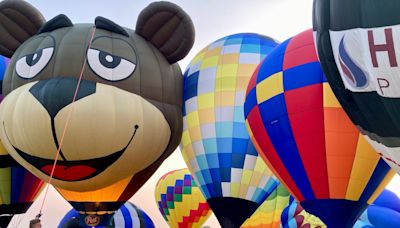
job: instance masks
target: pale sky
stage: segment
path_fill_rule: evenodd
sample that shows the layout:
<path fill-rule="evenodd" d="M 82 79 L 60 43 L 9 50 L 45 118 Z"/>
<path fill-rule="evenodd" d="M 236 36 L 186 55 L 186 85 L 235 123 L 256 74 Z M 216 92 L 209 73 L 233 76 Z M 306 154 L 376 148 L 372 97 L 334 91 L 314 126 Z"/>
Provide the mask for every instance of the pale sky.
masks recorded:
<path fill-rule="evenodd" d="M 191 17 L 194 23 L 196 31 L 196 38 L 194 46 L 188 56 L 179 62 L 183 71 L 197 52 L 214 41 L 227 35 L 246 32 L 260 33 L 282 41 L 312 27 L 312 0 L 181 0 L 171 0 L 182 7 Z M 36 0 L 27 0 L 33 5 L 39 9 L 48 20 L 61 13 L 65 14 L 75 23 L 93 23 L 96 16 L 103 16 L 125 27 L 134 29 L 138 15 L 143 8 L 153 1 L 147 0 L 91 0 L 69 1 L 54 0 L 50 1 Z M 178 148 L 172 156 L 168 159 L 164 163 L 153 176 L 130 201 L 134 203 L 148 213 L 157 227 L 168 227 L 158 210 L 154 198 L 154 190 L 157 180 L 168 171 L 186 167 Z M 57 226 L 59 221 L 71 207 L 58 194 L 55 190 L 51 188 L 43 211 L 42 224 L 44 228 L 52 228 Z M 10 227 L 28 227 L 28 222 L 37 214 L 43 198 L 43 193 L 30 209 L 26 215 L 19 216 L 13 220 Z M 400 179 L 397 175 L 388 188 L 399 193 Z M 205 224 L 213 227 L 219 227 L 215 217 L 211 217 Z"/>

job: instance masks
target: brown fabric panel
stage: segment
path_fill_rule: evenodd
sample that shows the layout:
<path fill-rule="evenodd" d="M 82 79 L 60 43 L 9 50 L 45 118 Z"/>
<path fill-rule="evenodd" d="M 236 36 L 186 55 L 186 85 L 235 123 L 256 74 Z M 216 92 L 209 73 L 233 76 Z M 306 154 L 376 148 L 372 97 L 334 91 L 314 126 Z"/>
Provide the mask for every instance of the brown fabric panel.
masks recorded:
<path fill-rule="evenodd" d="M 26 1 L 16 0 L 6 0 L 0 3 L 0 10 L 7 9 L 7 8 L 12 9 L 13 9 L 21 14 L 15 16 L 20 17 L 22 14 L 29 21 L 29 25 L 28 26 L 33 30 L 26 30 L 32 35 L 34 35 L 39 28 L 45 23 L 45 19 L 43 15 L 33 6 L 27 2 Z M 18 23 L 23 26 L 27 26 L 26 25 Z"/>
<path fill-rule="evenodd" d="M 0 54 L 4 56 L 9 58 L 13 55 L 13 51 L 12 51 L 5 47 L 1 45 L 0 46 Z M 0 34 L 2 34 L 1 32 L 0 30 Z M 0 42 L 1 44 L 1 40 L 0 38 Z"/>
<path fill-rule="evenodd" d="M 10 57 L 17 48 L 26 40 L 35 34 L 43 24 L 45 20 L 42 14 L 38 10 L 28 3 L 24 1 L 16 0 L 8 0 L 0 2 L 0 33 L 2 34 L 2 38 L 0 40 L 0 44 L 3 48 L 0 49 L 0 54 L 5 56 Z"/>
<path fill-rule="evenodd" d="M 2 14 L 10 19 L 14 23 L 10 25 L 12 25 L 19 28 L 20 29 L 24 32 L 24 35 L 29 37 L 35 35 L 40 26 L 35 25 L 30 19 L 30 18 L 25 16 L 22 12 L 18 11 L 15 9 L 7 8 L 2 11 Z M 13 27 L 9 28 L 12 29 L 12 28 Z"/>
<path fill-rule="evenodd" d="M 22 27 L 17 24 L 13 17 L 11 17 L 7 16 L 2 10 L 2 12 L 0 12 L 0 17 L 1 27 L 9 33 L 17 42 L 21 44 L 23 42 L 28 38 L 32 36 Z M 11 11 L 13 10 L 7 9 L 3 11 L 7 11 Z M 20 14 L 16 11 L 12 12 L 18 14 Z M 16 18 L 17 20 L 19 19 L 17 18 Z"/>
<path fill-rule="evenodd" d="M 187 55 L 194 43 L 195 32 L 193 23 L 189 16 L 178 6 L 174 4 L 166 2 L 157 2 L 151 4 L 142 11 L 138 18 L 136 26 L 136 33 L 140 35 L 149 41 L 163 53 L 170 63 L 174 63 L 182 59 Z"/>
<path fill-rule="evenodd" d="M 163 90 L 162 99 L 163 103 L 167 104 L 171 104 L 179 106 L 182 106 L 183 90 L 183 77 L 180 69 L 178 64 L 174 64 L 162 71 L 166 73 L 163 76 Z"/>
<path fill-rule="evenodd" d="M 0 50 L 0 55 L 7 56 L 5 57 L 11 58 L 15 51 L 21 44 L 21 42 L 20 42 L 16 39 L 0 24 L 0 35 L 1 33 L 0 40 L 0 46 L 2 47 Z M 3 52 L 3 49 L 8 51 Z M 1 18 L 0 20 L 1 22 Z"/>
<path fill-rule="evenodd" d="M 160 50 L 161 52 L 166 53 L 171 53 L 175 50 L 168 50 L 164 45 L 172 41 L 173 42 L 177 42 L 181 38 L 176 36 L 182 34 L 176 34 L 176 32 L 177 28 L 181 26 L 181 23 L 180 18 L 176 17 L 178 16 L 173 16 L 161 26 L 159 30 L 152 36 L 151 41 L 152 43 L 157 42 L 157 46 Z M 178 46 L 179 44 L 175 45 Z"/>
<path fill-rule="evenodd" d="M 147 7 L 145 10 L 144 9 L 138 18 L 138 19 L 136 27 L 136 33 L 140 35 L 146 39 L 146 40 L 150 41 L 154 38 L 154 34 L 156 34 L 159 29 L 167 22 L 171 19 L 170 18 L 174 16 L 175 15 L 168 11 L 160 11 L 158 12 L 156 8 L 147 10 L 146 12 Z M 153 43 L 154 46 L 159 47 L 160 43 Z"/>
<path fill-rule="evenodd" d="M 159 12 L 161 13 L 157 13 L 147 22 L 150 26 L 152 25 L 157 28 L 159 28 L 148 38 L 150 38 L 150 42 L 156 46 L 158 48 L 159 48 L 166 42 L 167 42 L 172 35 L 175 30 L 175 29 L 179 24 L 180 23 L 179 18 L 174 16 L 175 15 L 168 12 Z M 159 14 L 162 15 L 168 14 L 168 18 L 163 19 L 165 18 L 162 16 L 158 17 Z"/>
<path fill-rule="evenodd" d="M 185 26 L 183 23 L 179 23 L 175 29 L 175 31 L 171 36 L 169 40 L 159 49 L 163 53 L 169 53 L 169 56 L 167 56 L 167 60 L 168 59 L 172 62 L 176 62 L 184 58 L 188 53 L 187 48 L 188 47 L 184 44 L 190 42 L 191 37 L 187 34 L 185 30 Z"/>

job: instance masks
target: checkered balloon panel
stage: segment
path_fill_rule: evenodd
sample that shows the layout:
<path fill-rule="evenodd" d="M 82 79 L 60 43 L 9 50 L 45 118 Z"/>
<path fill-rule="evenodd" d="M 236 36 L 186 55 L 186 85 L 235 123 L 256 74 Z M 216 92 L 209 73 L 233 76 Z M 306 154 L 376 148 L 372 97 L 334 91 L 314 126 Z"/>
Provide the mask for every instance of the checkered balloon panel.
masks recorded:
<path fill-rule="evenodd" d="M 248 82 L 258 65 L 264 58 L 278 43 L 272 39 L 258 34 L 236 34 L 217 40 L 199 52 L 190 63 L 184 74 L 184 106 L 183 110 L 184 126 L 181 147 L 182 154 L 194 178 L 207 199 L 215 197 L 232 197 L 246 199 L 260 204 L 277 185 L 277 181 L 258 154 L 250 140 L 246 127 L 243 109 L 245 94 Z"/>

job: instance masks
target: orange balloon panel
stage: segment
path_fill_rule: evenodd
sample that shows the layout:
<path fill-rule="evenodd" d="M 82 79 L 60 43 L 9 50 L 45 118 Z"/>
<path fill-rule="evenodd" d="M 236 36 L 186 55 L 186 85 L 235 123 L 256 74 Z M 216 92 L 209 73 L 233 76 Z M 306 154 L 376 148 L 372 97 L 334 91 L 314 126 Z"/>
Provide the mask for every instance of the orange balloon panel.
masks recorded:
<path fill-rule="evenodd" d="M 79 192 L 73 191 L 57 188 L 56 189 L 63 197 L 66 200 L 78 211 L 82 213 L 89 214 L 96 214 L 113 213 L 121 206 L 127 201 L 131 198 L 134 193 L 130 187 L 132 180 L 132 176 L 115 183 L 115 184 L 109 186 L 98 190 L 83 192 Z"/>

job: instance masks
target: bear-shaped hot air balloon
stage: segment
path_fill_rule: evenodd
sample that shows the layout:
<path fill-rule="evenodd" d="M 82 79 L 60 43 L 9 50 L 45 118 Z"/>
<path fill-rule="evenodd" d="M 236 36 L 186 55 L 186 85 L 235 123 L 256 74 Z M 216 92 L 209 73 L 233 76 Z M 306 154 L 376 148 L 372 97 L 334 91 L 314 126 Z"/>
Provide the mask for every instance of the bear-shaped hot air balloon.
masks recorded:
<path fill-rule="evenodd" d="M 1 104 L 0 111 L 1 126 L 0 137 L 11 156 L 39 178 L 47 180 L 51 173 L 56 152 L 60 146 L 59 158 L 53 174 L 52 184 L 61 188 L 76 191 L 88 191 L 102 188 L 128 177 L 134 175 L 129 187 L 133 193 L 145 182 L 178 145 L 182 134 L 182 73 L 177 62 L 188 54 L 194 42 L 194 26 L 189 16 L 179 7 L 174 4 L 166 2 L 152 3 L 142 11 L 138 17 L 135 31 L 121 26 L 103 17 L 97 17 L 92 24 L 73 24 L 67 16 L 60 15 L 46 22 L 39 11 L 24 1 L 1 1 L 0 6 L 0 30 L 5 32 L 0 41 L 0 54 L 11 58 L 3 83 L 3 94 L 6 96 Z M 37 14 L 36 20 L 28 20 L 28 15 Z"/>

